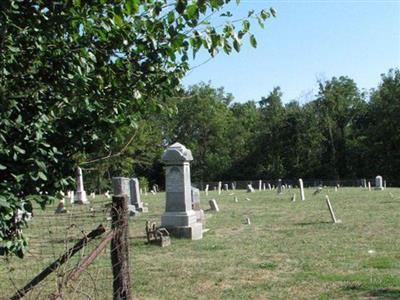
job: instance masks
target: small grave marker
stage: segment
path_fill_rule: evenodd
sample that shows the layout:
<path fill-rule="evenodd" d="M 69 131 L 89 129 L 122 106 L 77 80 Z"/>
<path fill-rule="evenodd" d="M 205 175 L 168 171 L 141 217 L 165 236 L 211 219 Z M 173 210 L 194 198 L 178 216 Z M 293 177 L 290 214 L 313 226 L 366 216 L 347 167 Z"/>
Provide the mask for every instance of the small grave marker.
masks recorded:
<path fill-rule="evenodd" d="M 209 200 L 210 209 L 213 211 L 219 212 L 219 208 L 217 203 L 215 199 L 210 199 L 212 200 Z"/>
<path fill-rule="evenodd" d="M 301 201 L 305 201 L 305 199 L 304 188 L 303 181 L 300 177 L 299 181 L 300 193 L 301 197 Z"/>
<path fill-rule="evenodd" d="M 328 195 L 324 196 L 326 197 L 326 203 L 328 207 L 333 223 L 338 224 L 338 223 L 342 223 L 342 221 L 337 219 L 336 218 L 336 217 L 333 210 L 332 206 L 329 199 Z"/>

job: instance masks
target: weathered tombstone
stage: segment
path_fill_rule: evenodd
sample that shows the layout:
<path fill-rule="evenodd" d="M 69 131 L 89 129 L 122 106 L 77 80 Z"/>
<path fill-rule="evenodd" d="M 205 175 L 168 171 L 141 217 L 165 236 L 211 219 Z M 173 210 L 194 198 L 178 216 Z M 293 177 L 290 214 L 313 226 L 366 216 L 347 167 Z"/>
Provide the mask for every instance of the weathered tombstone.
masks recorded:
<path fill-rule="evenodd" d="M 166 149 L 161 157 L 166 166 L 166 210 L 161 219 L 161 226 L 166 228 L 172 235 L 183 238 L 188 238 L 194 240 L 201 239 L 203 231 L 202 224 L 197 222 L 196 213 L 192 210 L 191 188 L 190 167 L 190 163 L 193 159 L 191 151 L 183 145 L 179 143 L 175 143 Z"/>
<path fill-rule="evenodd" d="M 254 191 L 254 189 L 251 184 L 248 184 L 247 187 L 247 192 L 249 193 L 253 193 Z"/>
<path fill-rule="evenodd" d="M 83 179 L 82 170 L 79 166 L 76 171 L 76 177 L 77 189 L 76 194 L 74 198 L 74 203 L 81 204 L 85 204 L 89 202 L 87 198 L 86 191 L 84 190 Z"/>
<path fill-rule="evenodd" d="M 95 194 L 93 191 L 91 194 L 90 192 L 90 197 L 91 199 L 95 199 Z"/>
<path fill-rule="evenodd" d="M 126 195 L 128 198 L 128 207 L 129 213 L 131 216 L 135 216 L 139 214 L 137 209 L 136 208 L 132 203 L 131 193 L 130 184 L 130 179 L 125 177 L 113 177 L 112 180 L 113 195 Z"/>
<path fill-rule="evenodd" d="M 218 183 L 218 193 L 220 196 L 222 187 L 222 183 L 220 180 Z"/>
<path fill-rule="evenodd" d="M 129 178 L 123 177 L 113 177 L 112 180 L 113 195 L 126 195 L 128 196 L 128 200 L 131 200 L 130 199 L 130 193 Z M 127 202 L 129 203 L 131 201 L 129 201 Z"/>
<path fill-rule="evenodd" d="M 236 189 L 236 186 L 234 182 L 232 182 L 231 185 L 231 189 L 234 190 Z"/>
<path fill-rule="evenodd" d="M 268 189 L 271 190 L 272 190 L 272 188 L 270 183 L 268 183 Z"/>
<path fill-rule="evenodd" d="M 236 196 L 235 195 L 234 200 L 237 204 L 238 200 L 238 197 Z"/>
<path fill-rule="evenodd" d="M 336 185 L 334 188 L 335 192 L 339 191 L 338 190 L 338 187 Z"/>
<path fill-rule="evenodd" d="M 246 217 L 245 220 L 245 224 L 247 225 L 251 225 L 251 222 L 249 217 Z"/>
<path fill-rule="evenodd" d="M 55 211 L 55 214 L 67 213 L 68 212 L 65 207 L 65 201 L 63 197 L 59 202 L 59 203 Z"/>
<path fill-rule="evenodd" d="M 381 190 L 385 189 L 383 187 L 383 181 L 382 176 L 378 175 L 377 177 L 376 175 L 375 182 L 375 190 Z"/>
<path fill-rule="evenodd" d="M 130 204 L 135 206 L 136 210 L 140 212 L 148 212 L 148 208 L 144 206 L 143 202 L 141 200 L 139 186 L 139 180 L 136 178 L 131 178 L 129 181 L 129 202 Z"/>
<path fill-rule="evenodd" d="M 318 194 L 323 191 L 321 190 L 323 189 L 322 186 L 318 186 L 316 190 L 314 191 L 313 195 L 317 195 Z"/>
<path fill-rule="evenodd" d="M 277 193 L 280 194 L 282 193 L 282 180 L 280 179 L 278 179 L 278 186 Z"/>
<path fill-rule="evenodd" d="M 369 180 L 368 183 L 368 190 L 371 191 L 371 184 Z"/>
<path fill-rule="evenodd" d="M 74 193 L 74 191 L 70 191 L 70 195 L 69 199 L 70 197 L 70 202 L 71 204 L 74 203 L 75 198 Z"/>
<path fill-rule="evenodd" d="M 366 188 L 367 188 L 367 181 L 364 177 L 361 181 L 363 187 Z"/>
<path fill-rule="evenodd" d="M 259 180 L 259 191 L 262 191 L 262 180 Z"/>
<path fill-rule="evenodd" d="M 266 191 L 266 185 L 267 184 L 263 183 L 263 191 Z"/>
<path fill-rule="evenodd" d="M 204 225 L 205 225 L 205 220 L 204 211 L 201 209 L 200 204 L 200 193 L 199 189 L 195 188 L 196 187 L 191 187 L 192 208 L 195 212 L 196 216 L 196 220 Z"/>
<path fill-rule="evenodd" d="M 383 184 L 383 188 L 386 189 L 386 180 L 384 180 Z"/>
<path fill-rule="evenodd" d="M 301 197 L 301 201 L 305 201 L 304 186 L 303 181 L 300 177 L 299 181 L 300 193 Z"/>
<path fill-rule="evenodd" d="M 206 184 L 205 190 L 205 194 L 208 195 L 209 188 L 209 184 Z"/>
<path fill-rule="evenodd" d="M 219 208 L 217 203 L 215 199 L 210 199 L 212 200 L 209 200 L 210 209 L 213 211 L 219 212 Z"/>
<path fill-rule="evenodd" d="M 326 203 L 328 207 L 333 223 L 337 224 L 338 223 L 342 223 L 342 221 L 337 219 L 335 215 L 329 199 L 328 195 L 326 195 Z"/>
<path fill-rule="evenodd" d="M 292 199 L 291 198 L 292 202 L 294 202 L 296 201 L 296 194 L 293 194 Z"/>
<path fill-rule="evenodd" d="M 224 190 L 227 191 L 229 190 L 229 188 L 228 184 L 224 184 Z"/>

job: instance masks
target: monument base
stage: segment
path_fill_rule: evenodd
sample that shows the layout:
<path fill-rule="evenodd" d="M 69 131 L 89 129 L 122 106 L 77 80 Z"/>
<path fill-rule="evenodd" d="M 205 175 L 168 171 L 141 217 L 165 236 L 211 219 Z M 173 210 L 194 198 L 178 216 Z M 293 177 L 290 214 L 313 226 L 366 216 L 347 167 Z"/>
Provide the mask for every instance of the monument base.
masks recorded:
<path fill-rule="evenodd" d="M 140 215 L 139 211 L 137 211 L 135 206 L 133 205 L 128 205 L 129 216 L 134 217 L 134 216 L 138 216 Z"/>
<path fill-rule="evenodd" d="M 89 203 L 86 193 L 86 191 L 77 191 L 74 197 L 74 199 L 73 203 L 76 204 L 85 204 Z"/>
<path fill-rule="evenodd" d="M 165 226 L 165 227 L 171 235 L 178 238 L 182 238 L 194 240 L 198 240 L 202 239 L 203 235 L 203 225 L 200 223 L 195 222 L 197 223 L 194 223 L 189 226 L 174 226 L 176 227 L 169 226 Z"/>
<path fill-rule="evenodd" d="M 137 211 L 145 213 L 149 212 L 148 211 L 148 207 L 140 207 L 135 209 L 137 209 Z"/>
<path fill-rule="evenodd" d="M 174 212 L 165 212 L 161 217 L 161 226 L 164 227 L 183 227 L 192 226 L 190 225 L 196 223 L 196 215 L 194 211 L 192 210 L 188 210 L 190 211 Z"/>
<path fill-rule="evenodd" d="M 204 211 L 200 209 L 201 210 L 195 210 L 196 217 L 196 221 L 199 223 L 201 223 L 204 227 L 205 223 L 205 216 Z"/>

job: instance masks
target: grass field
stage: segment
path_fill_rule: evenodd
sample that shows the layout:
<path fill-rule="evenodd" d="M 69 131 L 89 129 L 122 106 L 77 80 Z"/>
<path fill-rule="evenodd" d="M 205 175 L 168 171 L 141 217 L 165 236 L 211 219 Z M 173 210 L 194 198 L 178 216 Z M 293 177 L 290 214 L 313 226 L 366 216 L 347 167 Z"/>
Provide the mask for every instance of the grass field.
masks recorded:
<path fill-rule="evenodd" d="M 306 201 L 301 202 L 298 190 L 290 190 L 280 196 L 274 191 L 265 191 L 249 194 L 242 191 L 230 192 L 201 194 L 202 208 L 208 208 L 208 199 L 216 198 L 221 212 L 207 212 L 206 228 L 210 229 L 200 241 L 193 241 L 173 239 L 171 246 L 164 248 L 146 245 L 144 232 L 145 220 L 159 221 L 164 208 L 165 194 L 143 196 L 143 201 L 148 203 L 149 213 L 130 219 L 130 246 L 132 290 L 135 299 L 400 299 L 400 189 L 389 188 L 384 191 L 371 191 L 359 188 L 344 188 L 337 191 L 325 189 L 319 194 L 313 197 L 313 189 L 306 189 Z M 28 281 L 76 240 L 82 230 L 86 232 L 101 223 L 107 224 L 106 215 L 101 209 L 107 201 L 99 196 L 92 203 L 97 213 L 91 213 L 88 206 L 67 207 L 73 212 L 68 215 L 54 215 L 54 207 L 36 214 L 25 232 L 32 240 L 30 252 L 24 260 L 15 259 L 0 264 L 0 293 L 5 299 Z M 108 249 L 70 290 L 65 299 L 111 299 L 112 280 L 110 258 Z M 57 279 L 76 264 L 78 257 L 63 268 L 58 277 L 52 276 L 27 299 L 45 299 L 50 292 L 56 289 Z M 325 194 L 329 195 L 337 217 L 342 220 L 343 224 L 332 224 L 325 202 Z M 251 225 L 245 225 L 245 217 L 250 217 Z M 295 192 L 297 202 L 289 201 Z M 239 202 L 235 203 L 234 196 L 238 196 Z"/>

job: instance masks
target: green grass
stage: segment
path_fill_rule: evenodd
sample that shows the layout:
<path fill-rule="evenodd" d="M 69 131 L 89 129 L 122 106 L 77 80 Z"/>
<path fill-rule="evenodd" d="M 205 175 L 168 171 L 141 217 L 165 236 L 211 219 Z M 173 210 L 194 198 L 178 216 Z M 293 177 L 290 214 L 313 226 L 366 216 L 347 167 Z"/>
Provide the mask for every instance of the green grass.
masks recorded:
<path fill-rule="evenodd" d="M 148 203 L 149 213 L 130 219 L 130 248 L 132 289 L 135 298 L 142 299 L 400 299 L 400 242 L 399 238 L 400 216 L 400 188 L 369 192 L 360 188 L 344 188 L 335 193 L 333 189 L 326 189 L 316 196 L 312 196 L 313 189 L 306 189 L 306 201 L 289 202 L 291 197 L 296 192 L 296 199 L 301 199 L 298 190 L 291 190 L 280 196 L 273 191 L 257 192 L 249 194 L 239 190 L 234 193 L 240 200 L 236 204 L 230 190 L 218 196 L 216 192 L 210 192 L 209 196 L 201 195 L 202 207 L 208 209 L 208 199 L 216 198 L 220 209 L 219 213 L 207 211 L 206 228 L 210 229 L 200 241 L 172 239 L 171 246 L 164 248 L 145 245 L 144 222 L 149 219 L 159 222 L 165 205 L 164 194 L 143 196 L 143 201 Z M 106 212 L 100 212 L 106 200 L 99 197 L 93 202 L 97 211 L 94 215 L 88 212 L 88 207 L 68 207 L 77 217 L 55 216 L 53 207 L 37 214 L 26 231 L 32 241 L 31 252 L 24 260 L 14 259 L 0 265 L 0 292 L 5 298 L 15 291 L 14 285 L 20 287 L 30 279 L 78 238 L 82 230 L 86 232 L 101 223 L 106 224 Z M 94 299 L 110 299 L 112 283 L 108 248 L 69 291 L 64 299 L 88 299 L 80 292 L 85 291 Z M 43 299 L 56 288 L 55 277 L 50 278 L 31 295 L 30 299 Z M 328 193 L 338 219 L 342 220 L 343 224 L 332 224 L 324 199 Z M 63 268 L 65 274 L 78 262 L 78 257 Z M 77 225 L 69 230 L 69 242 L 65 244 L 67 227 L 72 224 Z M 245 217 L 251 218 L 251 225 L 244 224 Z M 252 201 L 245 201 L 246 196 Z"/>

